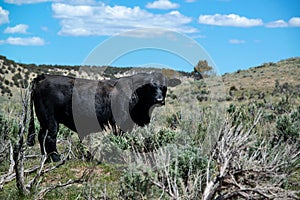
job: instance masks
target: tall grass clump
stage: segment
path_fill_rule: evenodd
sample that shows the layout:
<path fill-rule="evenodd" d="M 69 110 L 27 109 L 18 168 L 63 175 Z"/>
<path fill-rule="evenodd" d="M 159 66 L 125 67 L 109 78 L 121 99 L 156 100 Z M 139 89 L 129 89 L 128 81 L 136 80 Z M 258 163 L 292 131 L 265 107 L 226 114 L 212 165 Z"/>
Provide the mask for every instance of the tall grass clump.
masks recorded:
<path fill-rule="evenodd" d="M 150 152 L 131 151 L 128 155 L 128 168 L 124 169 L 120 184 L 120 195 L 126 199 L 144 199 L 149 198 L 160 199 L 210 199 L 251 198 L 255 199 L 266 198 L 272 198 L 297 199 L 299 184 L 294 182 L 299 176 L 299 157 L 300 153 L 299 138 L 299 113 L 297 108 L 293 108 L 290 113 L 269 117 L 277 111 L 269 109 L 269 105 L 259 102 L 249 102 L 248 104 L 228 106 L 227 112 L 222 120 L 212 109 L 206 107 L 197 111 L 197 115 L 201 116 L 199 121 L 184 117 L 185 112 L 174 113 L 165 118 L 175 135 L 174 139 L 161 146 L 157 146 Z M 282 140 L 278 140 L 278 134 L 283 136 Z M 284 135 L 289 139 L 284 141 Z M 148 128 L 149 134 L 153 134 Z"/>

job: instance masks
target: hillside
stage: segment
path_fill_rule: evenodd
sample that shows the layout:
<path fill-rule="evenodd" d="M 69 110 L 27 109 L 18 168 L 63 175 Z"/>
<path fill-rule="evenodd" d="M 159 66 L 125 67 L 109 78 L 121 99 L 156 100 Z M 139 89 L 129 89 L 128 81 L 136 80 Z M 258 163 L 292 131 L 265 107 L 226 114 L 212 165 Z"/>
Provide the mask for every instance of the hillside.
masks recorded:
<path fill-rule="evenodd" d="M 242 99 L 249 99 L 255 96 L 262 96 L 270 94 L 274 91 L 275 85 L 284 87 L 288 90 L 292 90 L 296 92 L 299 92 L 297 88 L 300 88 L 300 58 L 291 58 L 289 59 L 283 60 L 276 63 L 266 63 L 259 66 L 250 68 L 246 70 L 239 70 L 233 73 L 227 73 L 222 76 L 226 92 L 228 95 L 227 100 Z M 41 65 L 17 63 L 2 56 L 0 56 L 0 96 L 5 97 L 14 97 L 20 88 L 27 87 L 28 83 L 38 74 L 44 73 L 65 75 L 84 78 L 96 79 L 100 79 L 123 76 L 128 71 L 133 74 L 135 68 L 131 67 L 123 68 L 104 66 L 99 67 L 93 66 L 86 67 L 78 66 Z M 180 76 L 186 77 L 185 79 L 194 80 L 190 77 L 192 73 L 185 73 L 181 72 Z"/>
<path fill-rule="evenodd" d="M 0 56 L 0 92 L 2 97 L 12 97 L 18 92 L 20 88 L 26 88 L 32 79 L 38 75 L 36 74 L 43 74 L 41 73 L 50 74 L 63 75 L 77 77 L 95 79 L 101 79 L 113 76 L 113 74 L 117 74 L 114 72 L 122 73 L 132 68 L 117 68 L 107 67 L 83 66 L 71 66 L 49 65 L 43 65 L 27 64 L 17 63 L 12 60 L 7 59 L 5 56 Z"/>
<path fill-rule="evenodd" d="M 0 97 L 8 98 L 12 98 L 19 92 L 21 88 L 26 88 L 33 78 L 42 73 L 49 74 L 62 75 L 80 78 L 85 78 L 99 80 L 115 77 L 119 77 L 134 74 L 141 71 L 146 72 L 152 71 L 157 69 L 152 68 L 130 67 L 122 67 L 100 66 L 78 66 L 56 65 L 44 65 L 28 64 L 16 63 L 15 61 L 7 59 L 5 56 L 0 56 Z M 180 72 L 179 73 L 184 75 L 190 73 Z M 168 70 L 165 70 L 167 74 Z"/>
<path fill-rule="evenodd" d="M 255 67 L 245 70 L 239 70 L 233 73 L 223 75 L 223 80 L 225 84 L 227 90 L 234 90 L 243 92 L 247 92 L 252 91 L 252 93 L 261 93 L 259 92 L 271 93 L 274 91 L 275 85 L 286 85 L 284 86 L 292 90 L 297 90 L 297 88 L 300 88 L 300 57 L 296 58 L 292 58 L 280 61 L 276 63 L 265 63 L 259 66 Z"/>

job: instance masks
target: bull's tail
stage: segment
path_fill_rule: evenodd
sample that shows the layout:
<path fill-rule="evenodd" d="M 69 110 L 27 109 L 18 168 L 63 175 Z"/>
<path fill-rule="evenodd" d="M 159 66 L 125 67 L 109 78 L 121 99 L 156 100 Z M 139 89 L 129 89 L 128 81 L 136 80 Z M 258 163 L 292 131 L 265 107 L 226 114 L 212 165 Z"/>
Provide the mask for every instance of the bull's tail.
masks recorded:
<path fill-rule="evenodd" d="M 34 89 L 36 85 L 40 80 L 45 78 L 45 76 L 44 75 L 40 75 L 32 81 L 31 89 L 30 100 L 30 118 L 28 130 L 27 143 L 28 146 L 34 146 L 35 142 L 35 126 L 34 119 L 33 102 L 33 95 Z"/>
<path fill-rule="evenodd" d="M 32 82 L 31 92 L 30 97 L 30 118 L 28 130 L 27 143 L 28 146 L 34 146 L 35 142 L 35 128 L 34 119 L 33 102 L 33 90 L 36 80 L 35 82 L 35 78 Z"/>

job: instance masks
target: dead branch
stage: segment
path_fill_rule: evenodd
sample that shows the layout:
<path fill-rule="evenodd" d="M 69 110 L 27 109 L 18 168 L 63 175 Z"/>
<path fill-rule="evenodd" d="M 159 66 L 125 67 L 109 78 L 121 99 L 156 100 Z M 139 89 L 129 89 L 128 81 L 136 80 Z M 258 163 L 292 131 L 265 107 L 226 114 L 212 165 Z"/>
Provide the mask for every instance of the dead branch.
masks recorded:
<path fill-rule="evenodd" d="M 0 177 L 0 191 L 3 187 L 3 186 L 7 181 L 8 180 L 10 179 L 10 175 L 13 174 L 14 170 L 14 167 L 15 163 L 13 157 L 13 148 L 11 142 L 12 141 L 9 141 L 10 153 L 10 166 L 7 174 L 4 174 L 4 175 Z"/>
<path fill-rule="evenodd" d="M 26 186 L 29 190 L 31 190 L 35 187 L 37 187 L 37 181 L 42 175 L 47 173 L 59 167 L 64 164 L 66 160 L 72 152 L 71 149 L 71 145 L 69 145 L 69 148 L 67 156 L 64 156 L 64 159 L 56 163 L 56 165 L 49 168 L 44 169 L 44 166 L 47 161 L 47 160 L 49 157 L 50 156 L 46 154 L 42 156 L 41 162 L 36 175 L 31 181 L 30 180 Z M 46 131 L 46 135 L 45 135 L 43 143 L 44 143 L 43 148 L 44 146 L 44 152 L 46 153 L 45 145 L 45 141 L 48 133 L 48 131 Z"/>
<path fill-rule="evenodd" d="M 48 155 L 46 153 L 45 146 L 45 142 L 48 132 L 47 130 L 43 141 L 43 144 L 44 142 L 43 146 L 45 154 L 43 155 L 42 156 L 41 162 L 36 175 L 31 181 L 29 181 L 26 187 L 27 188 L 30 190 L 32 190 L 33 186 L 37 185 L 36 184 L 36 181 L 39 179 L 42 174 L 42 169 L 43 171 L 44 165 L 45 163 L 48 158 Z"/>
<path fill-rule="evenodd" d="M 16 175 L 14 171 L 13 172 L 5 174 L 6 175 L 1 176 L 0 181 L 0 189 L 2 189 L 4 185 L 5 184 L 9 182 L 14 180 L 16 177 Z M 65 163 L 65 160 L 63 160 L 59 162 L 54 166 L 46 168 L 42 168 L 43 169 L 40 173 L 40 176 L 49 172 L 53 170 L 54 170 L 59 167 Z M 24 176 L 34 173 L 39 170 L 41 169 L 41 166 L 42 165 L 37 165 L 28 169 L 24 169 Z M 26 188 L 31 189 L 29 188 L 33 188 L 29 186 L 34 184 L 31 184 L 32 180 L 27 183 Z"/>
<path fill-rule="evenodd" d="M 24 153 L 23 145 L 24 141 L 24 138 L 23 138 L 27 122 L 28 101 L 29 94 L 28 90 L 25 90 L 24 94 L 21 90 L 21 93 L 22 111 L 19 125 L 19 131 L 18 136 L 19 134 L 19 139 L 18 143 L 14 145 L 13 154 L 13 159 L 15 163 L 14 168 L 16 176 L 16 184 L 19 191 L 21 193 L 24 195 L 28 195 L 29 194 L 29 190 L 25 187 L 24 180 Z"/>
<path fill-rule="evenodd" d="M 70 180 L 65 183 L 58 183 L 60 184 L 50 186 L 41 190 L 38 187 L 40 177 L 44 174 L 54 170 L 64 164 L 66 160 L 72 152 L 70 142 L 69 147 L 68 155 L 64 157 L 64 159 L 54 165 L 56 166 L 49 167 L 45 169 L 45 164 L 48 155 L 44 155 L 41 160 L 40 165 L 24 170 L 24 162 L 25 158 L 24 147 L 24 136 L 27 123 L 28 102 L 30 93 L 28 89 L 23 92 L 21 90 L 21 97 L 22 111 L 20 117 L 18 137 L 18 142 L 13 146 L 9 141 L 10 151 L 10 166 L 8 172 L 0 177 L 0 189 L 2 189 L 4 184 L 16 179 L 16 184 L 18 189 L 21 194 L 27 196 L 35 189 L 34 192 L 39 191 L 36 196 L 36 199 L 41 199 L 49 192 L 57 188 L 62 188 L 78 183 L 82 183 L 87 180 L 87 178 L 90 173 L 87 169 L 80 178 L 74 180 Z M 38 172 L 26 185 L 24 175 L 29 174 L 34 172 Z"/>
<path fill-rule="evenodd" d="M 2 187 L 7 183 L 14 180 L 16 177 L 16 175 L 14 171 L 9 173 L 8 173 L 2 176 L 1 175 L 0 182 L 0 190 L 4 188 Z M 39 166 L 34 166 L 34 167 L 27 169 L 24 170 L 24 175 L 32 174 L 32 173 L 36 172 L 39 168 Z"/>
<path fill-rule="evenodd" d="M 281 187 L 283 182 L 289 175 L 291 173 L 287 168 L 292 163 L 296 163 L 297 159 L 299 159 L 300 151 L 298 145 L 286 144 L 278 144 L 270 149 L 269 141 L 265 139 L 261 141 L 254 149 L 253 145 L 257 140 L 257 136 L 253 130 L 259 121 L 261 114 L 259 114 L 254 121 L 252 126 L 247 131 L 241 124 L 236 127 L 231 127 L 230 122 L 225 126 L 211 154 L 210 162 L 215 161 L 218 167 L 216 171 L 211 171 L 209 164 L 207 167 L 207 183 L 202 198 L 204 200 L 216 199 L 220 200 L 227 199 L 235 199 L 239 198 L 246 199 L 297 199 L 297 191 L 286 190 Z M 251 153 L 248 149 L 252 148 Z"/>
<path fill-rule="evenodd" d="M 89 176 L 92 171 L 90 170 L 85 170 L 83 174 L 80 178 L 72 180 L 72 179 L 64 183 L 59 183 L 59 184 L 48 187 L 45 188 L 40 191 L 39 192 L 35 197 L 36 200 L 39 200 L 44 198 L 44 197 L 47 193 L 59 188 L 65 188 L 74 184 L 81 184 L 87 181 L 87 180 Z"/>

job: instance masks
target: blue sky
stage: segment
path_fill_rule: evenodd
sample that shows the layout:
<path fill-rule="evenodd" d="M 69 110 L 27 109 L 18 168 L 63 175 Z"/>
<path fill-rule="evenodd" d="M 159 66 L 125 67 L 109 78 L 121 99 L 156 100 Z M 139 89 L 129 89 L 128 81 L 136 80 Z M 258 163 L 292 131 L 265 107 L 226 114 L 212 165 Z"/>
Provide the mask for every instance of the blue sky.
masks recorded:
<path fill-rule="evenodd" d="M 104 55 L 106 51 L 115 52 L 129 42 L 146 40 L 148 45 L 155 37 L 156 41 L 162 38 L 171 43 L 178 43 L 178 40 L 170 39 L 170 32 L 176 32 L 175 36 L 181 35 L 198 44 L 207 52 L 221 73 L 230 72 L 251 67 L 267 62 L 275 62 L 286 58 L 300 56 L 300 0 L 184 0 L 180 1 L 176 0 L 106 0 L 102 1 L 92 0 L 5 0 L 0 2 L 0 54 L 16 61 L 24 63 L 47 64 L 81 65 L 95 48 L 113 38 L 123 34 L 123 39 L 121 43 L 108 42 L 106 49 L 97 52 L 100 57 Z M 125 54 L 120 56 L 110 64 L 116 66 L 135 66 L 148 65 L 152 63 L 180 70 L 191 71 L 196 60 L 189 62 L 178 55 L 156 49 L 145 48 Z M 140 31 L 135 34 L 124 34 L 124 31 L 134 30 L 137 28 L 156 28 L 146 34 Z M 199 53 L 199 59 L 205 59 Z M 99 65 L 105 64 L 99 60 Z"/>

